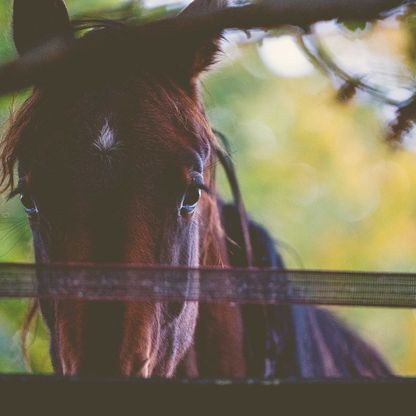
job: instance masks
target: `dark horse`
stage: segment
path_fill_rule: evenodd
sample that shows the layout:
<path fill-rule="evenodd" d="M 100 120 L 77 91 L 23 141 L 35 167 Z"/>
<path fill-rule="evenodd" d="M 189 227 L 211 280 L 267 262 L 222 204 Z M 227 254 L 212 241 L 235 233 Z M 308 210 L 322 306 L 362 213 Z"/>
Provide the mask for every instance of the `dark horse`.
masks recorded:
<path fill-rule="evenodd" d="M 122 76 L 102 82 L 91 79 L 86 84 L 70 78 L 39 85 L 12 119 L 3 143 L 2 158 L 2 185 L 11 188 L 11 195 L 20 195 L 32 228 L 36 263 L 67 262 L 157 264 L 192 267 L 209 266 L 235 266 L 244 264 L 243 241 L 237 208 L 222 203 L 215 195 L 215 169 L 218 144 L 205 115 L 198 91 L 199 75 L 211 65 L 218 51 L 219 35 L 214 37 L 197 36 L 185 44 L 170 40 L 158 48 L 157 55 L 176 56 L 175 61 L 165 62 L 137 50 L 142 58 Z M 181 303 L 61 300 L 39 300 L 39 307 L 50 332 L 52 364 L 57 374 L 72 375 L 226 377 L 368 377 L 389 376 L 390 370 L 373 349 L 334 319 L 330 313 L 313 307 Z M 74 36 L 65 6 L 61 0 L 15 0 L 13 21 L 14 39 L 18 51 L 22 53 L 57 35 Z M 272 240 L 263 228 L 250 221 L 249 232 L 253 250 L 253 266 L 284 267 Z M 219 1 L 197 0 L 182 12 L 191 15 L 224 5 Z M 120 23 L 112 22 L 84 36 L 120 36 Z M 19 182 L 14 186 L 12 176 L 17 164 Z"/>

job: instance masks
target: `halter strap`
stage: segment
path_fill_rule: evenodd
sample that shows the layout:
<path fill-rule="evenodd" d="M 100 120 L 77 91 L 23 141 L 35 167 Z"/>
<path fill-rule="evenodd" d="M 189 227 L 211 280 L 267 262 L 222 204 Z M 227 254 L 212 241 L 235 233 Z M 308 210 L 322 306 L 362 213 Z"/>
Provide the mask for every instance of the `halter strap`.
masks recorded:
<path fill-rule="evenodd" d="M 246 265 L 248 267 L 253 267 L 253 253 L 249 230 L 249 221 L 240 189 L 233 162 L 229 154 L 229 142 L 224 134 L 216 130 L 213 130 L 215 134 L 220 141 L 224 148 L 224 150 L 218 146 L 215 149 L 219 160 L 224 170 L 232 192 L 233 197 L 238 213 L 243 242 L 243 250 L 245 255 Z"/>

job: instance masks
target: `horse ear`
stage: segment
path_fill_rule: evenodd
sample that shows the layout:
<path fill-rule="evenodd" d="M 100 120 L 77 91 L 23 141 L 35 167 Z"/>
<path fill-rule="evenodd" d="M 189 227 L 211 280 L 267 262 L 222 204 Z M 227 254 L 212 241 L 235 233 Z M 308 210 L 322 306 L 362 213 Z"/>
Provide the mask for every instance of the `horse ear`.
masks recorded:
<path fill-rule="evenodd" d="M 13 5 L 13 19 L 12 23 L 13 29 L 13 36 L 16 49 L 21 54 L 56 36 L 71 34 L 71 26 L 69 16 L 65 4 L 62 0 L 14 0 Z"/>
<path fill-rule="evenodd" d="M 187 62 L 187 69 L 185 73 L 192 85 L 198 78 L 200 74 L 208 69 L 214 63 L 216 58 L 220 51 L 220 42 L 222 34 L 221 32 L 213 35 L 211 31 L 207 34 L 203 33 L 197 34 L 193 39 L 189 39 L 189 43 L 188 48 L 185 48 L 188 56 L 184 62 Z M 198 15 L 207 14 L 226 8 L 228 5 L 228 0 L 195 0 L 181 12 L 180 16 L 189 17 Z"/>

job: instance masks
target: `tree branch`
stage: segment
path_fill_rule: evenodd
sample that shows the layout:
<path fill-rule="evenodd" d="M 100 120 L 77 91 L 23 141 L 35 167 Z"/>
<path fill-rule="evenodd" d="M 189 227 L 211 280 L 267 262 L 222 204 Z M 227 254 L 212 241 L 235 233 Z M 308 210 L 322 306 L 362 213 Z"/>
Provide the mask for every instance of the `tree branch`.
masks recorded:
<path fill-rule="evenodd" d="M 257 4 L 234 8 L 229 8 L 193 16 L 180 16 L 143 24 L 130 24 L 104 34 L 75 40 L 65 39 L 55 39 L 11 62 L 0 67 L 0 95 L 14 92 L 24 88 L 49 82 L 54 79 L 73 79 L 84 78 L 89 80 L 108 75 L 128 67 L 135 58 L 144 61 L 146 57 L 155 57 L 160 50 L 167 51 L 161 47 L 165 44 L 192 42 L 196 38 L 203 38 L 227 29 L 275 28 L 284 25 L 292 25 L 304 27 L 319 21 L 335 19 L 342 20 L 358 20 L 367 21 L 380 18 L 381 14 L 403 5 L 415 3 L 414 0 L 265 0 Z"/>

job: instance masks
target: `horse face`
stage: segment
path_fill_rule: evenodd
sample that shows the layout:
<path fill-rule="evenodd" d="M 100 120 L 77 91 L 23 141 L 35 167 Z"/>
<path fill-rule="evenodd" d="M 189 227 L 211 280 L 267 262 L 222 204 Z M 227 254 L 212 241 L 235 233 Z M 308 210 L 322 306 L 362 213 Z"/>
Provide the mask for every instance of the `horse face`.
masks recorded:
<path fill-rule="evenodd" d="M 209 156 L 208 142 L 202 138 L 208 133 L 198 125 L 199 135 L 191 125 L 198 117 L 190 118 L 190 110 L 199 115 L 184 94 L 182 104 L 178 98 L 182 95 L 173 87 L 163 87 L 155 80 L 145 76 L 122 86 L 86 93 L 65 103 L 65 111 L 61 111 L 62 98 L 47 95 L 43 97 L 50 111 L 32 121 L 40 127 L 28 126 L 28 140 L 36 141 L 29 158 L 21 158 L 22 198 L 28 209 L 36 208 L 36 212 L 30 212 L 37 262 L 73 262 L 155 264 L 183 265 L 195 267 L 199 265 L 199 219 L 205 208 L 200 199 L 206 176 L 204 167 Z M 147 375 L 151 374 L 170 375 L 192 340 L 197 311 L 195 303 L 168 305 L 134 302 L 125 304 L 82 302 L 56 302 L 53 306 L 55 319 L 52 335 L 60 339 L 56 348 L 65 373 L 95 373 L 102 371 Z M 170 97 L 175 92 L 175 108 Z"/>
<path fill-rule="evenodd" d="M 38 235 L 37 260 L 45 262 L 99 262 L 198 266 L 198 218 L 201 214 L 202 190 L 206 189 L 204 168 L 210 156 L 209 130 L 195 121 L 203 119 L 197 108 L 185 94 L 168 81 L 165 86 L 145 73 L 142 77 L 103 89 L 84 92 L 69 98 L 55 92 L 42 94 L 37 105 L 48 109 L 35 115 L 25 131 L 25 140 L 34 144 L 21 152 L 19 169 L 21 180 L 19 189 L 30 218 L 34 232 Z"/>
<path fill-rule="evenodd" d="M 207 161 L 211 158 L 212 136 L 195 93 L 195 73 L 189 73 L 189 85 L 185 87 L 182 78 L 167 74 L 156 76 L 144 68 L 132 77 L 91 88 L 45 87 L 38 89 L 21 110 L 17 149 L 20 182 L 17 190 L 27 211 L 33 232 L 36 261 L 41 262 L 73 262 L 155 264 L 199 266 L 201 218 L 206 217 L 211 206 L 208 195 L 200 195 L 210 181 Z M 197 304 L 190 302 L 178 306 L 151 302 L 127 302 L 41 301 L 41 308 L 50 331 L 52 359 L 56 370 L 65 374 L 118 374 L 148 376 L 153 375 L 172 376 L 177 364 L 191 344 L 197 316 Z M 27 34 L 28 27 L 19 27 L 19 22 L 25 22 L 23 2 L 15 0 L 14 34 L 19 50 L 27 50 L 25 39 L 35 45 L 34 37 Z M 59 14 L 59 19 L 46 19 L 41 36 L 43 40 L 55 34 L 56 28 L 53 24 L 49 34 L 47 22 L 68 22 L 61 2 L 43 0 L 42 13 Z"/>

